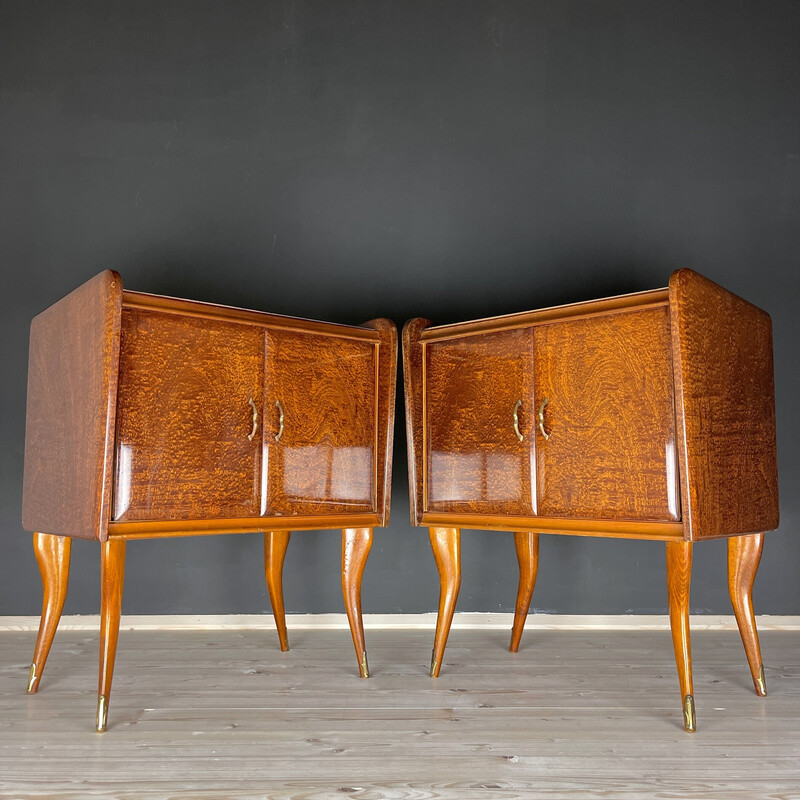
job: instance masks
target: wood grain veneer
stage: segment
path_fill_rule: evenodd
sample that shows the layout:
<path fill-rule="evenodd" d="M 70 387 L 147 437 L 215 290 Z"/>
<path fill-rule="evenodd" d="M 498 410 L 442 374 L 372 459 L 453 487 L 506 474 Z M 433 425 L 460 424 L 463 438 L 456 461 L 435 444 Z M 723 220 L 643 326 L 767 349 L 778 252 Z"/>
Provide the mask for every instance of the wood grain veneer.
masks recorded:
<path fill-rule="evenodd" d="M 598 519 L 673 521 L 680 519 L 677 455 L 675 451 L 674 410 L 668 308 L 664 306 L 626 313 L 613 313 L 534 327 L 535 408 L 548 398 L 544 412 L 546 440 L 534 424 L 538 513 L 544 516 L 562 516 Z"/>
<path fill-rule="evenodd" d="M 263 426 L 259 424 L 252 442 L 248 437 L 252 429 L 252 398 L 259 412 L 264 406 L 264 331 L 257 326 L 125 308 L 122 315 L 119 388 L 116 435 L 114 521 L 214 519 L 261 515 Z"/>
<path fill-rule="evenodd" d="M 375 343 L 295 331 L 266 329 L 266 388 L 264 404 L 264 449 L 268 464 L 266 513 L 279 515 L 353 513 L 375 510 L 377 442 L 377 355 Z"/>
<path fill-rule="evenodd" d="M 377 355 L 378 364 L 377 379 L 377 405 L 376 484 L 375 489 L 377 520 L 377 526 L 388 526 L 390 517 L 392 473 L 398 352 L 398 335 L 396 326 L 390 319 L 378 318 L 365 322 L 363 326 L 377 331 L 379 339 Z"/>
<path fill-rule="evenodd" d="M 687 537 L 694 540 L 746 533 L 756 533 L 777 528 L 779 520 L 771 317 L 767 313 L 690 269 L 675 271 L 670 280 L 670 309 L 682 499 Z"/>
<path fill-rule="evenodd" d="M 423 350 L 420 340 L 421 333 L 431 324 L 427 319 L 415 318 L 405 323 L 402 334 L 403 341 L 402 352 L 407 449 L 409 503 L 412 526 L 422 524 L 425 503 L 424 480 L 424 463 L 426 458 L 423 442 Z"/>
<path fill-rule="evenodd" d="M 425 458 L 423 462 L 425 510 L 439 512 L 533 514 L 530 443 L 535 429 L 533 423 L 533 337 L 531 328 L 522 328 L 424 344 L 423 402 Z M 517 416 L 518 436 L 513 421 L 515 412 Z"/>
<path fill-rule="evenodd" d="M 23 527 L 28 530 L 82 538 L 103 540 L 107 538 L 112 494 L 113 434 L 115 421 L 121 316 L 122 282 L 117 272 L 105 270 L 35 317 L 31 324 L 28 375 L 25 453 L 22 513 Z"/>

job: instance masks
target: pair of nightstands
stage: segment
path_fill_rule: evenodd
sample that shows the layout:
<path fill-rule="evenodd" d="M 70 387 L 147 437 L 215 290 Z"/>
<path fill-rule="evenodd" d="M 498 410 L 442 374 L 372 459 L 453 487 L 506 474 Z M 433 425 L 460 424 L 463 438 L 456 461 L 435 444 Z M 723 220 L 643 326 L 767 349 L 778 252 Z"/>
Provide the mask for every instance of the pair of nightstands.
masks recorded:
<path fill-rule="evenodd" d="M 441 327 L 416 318 L 405 327 L 403 347 L 412 523 L 428 527 L 442 584 L 431 675 L 438 676 L 460 585 L 460 528 L 514 530 L 521 574 L 510 650 L 517 650 L 535 583 L 539 532 L 665 540 L 670 612 L 687 731 L 695 728 L 688 615 L 693 541 L 729 536 L 729 588 L 757 691 L 766 694 L 750 594 L 766 531 L 778 526 L 771 326 L 768 315 L 688 269 L 674 273 L 667 289 Z M 395 324 L 377 319 L 358 328 L 125 291 L 118 274 L 105 271 L 35 318 L 31 328 L 23 514 L 23 526 L 31 531 L 44 585 L 43 612 L 27 690 L 36 693 L 63 606 L 67 587 L 71 536 L 101 542 L 101 622 L 97 730 L 105 730 L 121 608 L 126 540 L 252 530 L 265 536 L 265 574 L 281 647 L 288 649 L 282 591 L 282 565 L 291 530 L 343 528 L 342 586 L 361 676 L 369 676 L 361 615 L 360 586 L 374 527 L 388 524 L 397 340 Z"/>

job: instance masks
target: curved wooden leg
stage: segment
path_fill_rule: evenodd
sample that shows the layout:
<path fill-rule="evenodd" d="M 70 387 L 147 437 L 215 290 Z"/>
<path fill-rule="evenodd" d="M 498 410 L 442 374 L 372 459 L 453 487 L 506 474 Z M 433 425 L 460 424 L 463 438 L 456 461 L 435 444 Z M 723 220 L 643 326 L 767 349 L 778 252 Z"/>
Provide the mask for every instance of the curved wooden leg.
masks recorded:
<path fill-rule="evenodd" d="M 107 717 L 119 629 L 124 577 L 126 543 L 125 539 L 111 539 L 101 544 L 101 610 L 98 697 L 96 728 L 97 732 L 105 732 L 107 725 Z"/>
<path fill-rule="evenodd" d="M 530 605 L 537 575 L 539 551 L 539 534 L 532 532 L 514 532 L 514 538 L 519 568 L 519 581 L 514 620 L 512 630 L 509 650 L 514 653 L 518 652 L 520 642 Z"/>
<path fill-rule="evenodd" d="M 693 733 L 696 729 L 695 707 L 693 693 L 689 617 L 689 602 L 692 560 L 692 542 L 667 542 L 666 547 L 667 576 L 670 622 L 682 697 L 685 730 Z"/>
<path fill-rule="evenodd" d="M 355 529 L 344 529 L 342 537 L 342 586 L 344 601 L 359 666 L 359 670 L 361 678 L 368 678 L 369 674 L 361 608 L 361 584 L 364 568 L 372 545 L 373 535 L 373 528 L 359 528 Z"/>
<path fill-rule="evenodd" d="M 281 649 L 284 653 L 289 650 L 283 594 L 282 575 L 285 556 L 291 533 L 290 531 L 270 531 L 264 533 L 265 573 L 268 591 L 278 634 Z"/>
<path fill-rule="evenodd" d="M 728 538 L 728 576 L 729 592 L 734 612 L 747 657 L 756 692 L 760 696 L 766 696 L 767 692 L 765 682 L 764 672 L 752 601 L 752 589 L 762 553 L 764 534 L 760 533 Z"/>
<path fill-rule="evenodd" d="M 460 546 L 460 528 L 429 528 L 430 540 L 440 577 L 440 592 L 436 631 L 431 663 L 430 674 L 434 678 L 439 676 L 445 649 L 459 592 L 461 579 Z"/>
<path fill-rule="evenodd" d="M 71 538 L 41 533 L 33 533 L 33 544 L 43 583 L 43 603 L 38 633 L 27 685 L 27 694 L 37 693 L 46 662 L 61 615 L 68 587 L 71 546 Z"/>

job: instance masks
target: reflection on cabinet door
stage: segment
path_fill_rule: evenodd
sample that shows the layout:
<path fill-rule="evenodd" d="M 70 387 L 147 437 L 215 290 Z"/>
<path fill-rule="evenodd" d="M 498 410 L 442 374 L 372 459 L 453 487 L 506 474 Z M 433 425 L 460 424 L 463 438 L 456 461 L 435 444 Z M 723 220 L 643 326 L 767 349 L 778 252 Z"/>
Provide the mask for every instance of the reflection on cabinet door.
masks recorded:
<path fill-rule="evenodd" d="M 536 451 L 538 511 L 540 515 L 629 520 L 680 520 L 677 454 L 675 448 L 675 434 L 670 333 L 667 307 L 661 307 L 541 325 L 535 328 L 535 377 L 537 412 L 540 407 L 543 430 L 536 428 Z"/>
<path fill-rule="evenodd" d="M 279 515 L 331 513 L 355 513 L 375 510 L 375 486 L 377 355 L 375 344 L 369 341 L 268 328 L 266 350 L 265 449 L 268 492 L 267 513 Z"/>
<path fill-rule="evenodd" d="M 427 510 L 443 512 L 499 513 L 513 515 L 533 513 L 531 473 L 533 421 L 532 394 L 533 338 L 531 328 L 523 328 L 426 343 L 424 397 L 428 459 L 426 465 Z"/>
<path fill-rule="evenodd" d="M 239 518 L 258 515 L 261 510 L 261 427 L 259 417 L 263 402 L 263 329 L 253 326 L 143 310 L 124 309 L 122 319 L 116 443 L 116 475 L 113 519 L 121 521 Z"/>

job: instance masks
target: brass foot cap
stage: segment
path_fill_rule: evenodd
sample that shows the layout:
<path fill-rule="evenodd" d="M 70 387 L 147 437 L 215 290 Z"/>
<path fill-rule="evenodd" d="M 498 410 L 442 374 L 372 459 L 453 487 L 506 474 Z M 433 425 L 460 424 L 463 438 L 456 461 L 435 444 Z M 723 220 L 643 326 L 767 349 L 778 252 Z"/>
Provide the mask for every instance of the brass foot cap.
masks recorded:
<path fill-rule="evenodd" d="M 359 663 L 360 677 L 365 678 L 369 678 L 370 676 L 368 664 L 366 651 L 364 651 L 362 655 L 361 659 Z"/>
<path fill-rule="evenodd" d="M 430 677 L 434 678 L 438 677 L 439 671 L 439 665 L 434 651 L 432 653 L 430 669 Z"/>
<path fill-rule="evenodd" d="M 34 694 L 38 689 L 38 685 L 39 677 L 36 673 L 36 663 L 31 663 L 26 691 L 28 695 L 29 694 Z"/>
<path fill-rule="evenodd" d="M 106 696 L 101 694 L 98 698 L 96 724 L 96 730 L 98 733 L 107 731 L 107 722 L 108 706 Z"/>
<path fill-rule="evenodd" d="M 767 696 L 767 691 L 765 681 L 765 675 L 763 665 L 760 667 L 759 676 L 754 680 L 757 694 L 762 697 Z"/>
<path fill-rule="evenodd" d="M 693 696 L 691 694 L 687 694 L 684 699 L 684 704 L 683 709 L 685 729 L 688 732 L 696 732 L 696 724 L 695 705 Z"/>

